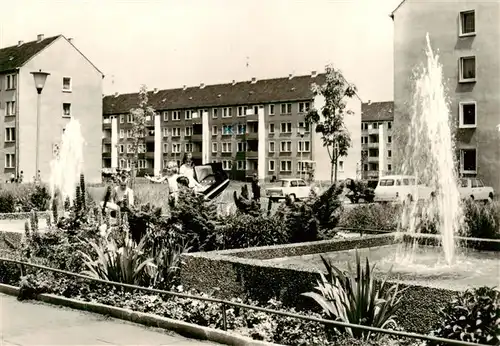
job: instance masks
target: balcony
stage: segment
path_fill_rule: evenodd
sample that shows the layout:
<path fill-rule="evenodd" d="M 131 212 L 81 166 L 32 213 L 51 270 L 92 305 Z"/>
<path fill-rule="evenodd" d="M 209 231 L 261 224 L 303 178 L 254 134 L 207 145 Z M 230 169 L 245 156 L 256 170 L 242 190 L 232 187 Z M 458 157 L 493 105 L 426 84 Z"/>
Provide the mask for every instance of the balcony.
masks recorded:
<path fill-rule="evenodd" d="M 368 143 L 367 146 L 369 148 L 379 148 L 379 142 L 375 142 L 377 143 Z"/>
<path fill-rule="evenodd" d="M 111 151 L 105 151 L 107 152 L 102 152 L 102 158 L 111 158 Z"/>
<path fill-rule="evenodd" d="M 250 132 L 246 134 L 246 139 L 249 140 L 258 140 L 258 132 Z"/>
<path fill-rule="evenodd" d="M 247 154 L 245 155 L 247 159 L 257 159 L 258 157 L 258 151 L 248 151 L 244 154 Z"/>
<path fill-rule="evenodd" d="M 368 162 L 379 162 L 379 157 L 377 156 L 368 156 L 367 159 Z"/>
<path fill-rule="evenodd" d="M 111 129 L 112 125 L 111 127 L 111 122 L 103 122 L 102 127 L 104 129 Z"/>
<path fill-rule="evenodd" d="M 373 129 L 368 129 L 368 134 L 379 134 L 380 132 L 379 133 L 379 128 L 375 129 L 371 128 Z"/>
<path fill-rule="evenodd" d="M 102 143 L 105 144 L 111 144 L 111 139 L 112 141 L 111 137 L 105 137 L 102 139 Z"/>
<path fill-rule="evenodd" d="M 153 135 L 149 135 L 145 137 L 145 142 L 154 142 L 155 140 L 155 136 Z"/>
<path fill-rule="evenodd" d="M 146 159 L 154 159 L 154 151 L 149 151 L 147 152 L 146 152 L 144 156 L 145 156 Z"/>
<path fill-rule="evenodd" d="M 201 133 L 197 134 L 199 133 L 195 134 L 192 134 L 191 137 L 191 141 L 193 142 L 197 142 L 202 141 L 202 135 Z"/>
<path fill-rule="evenodd" d="M 192 120 L 192 124 L 202 124 L 202 117 L 200 113 L 200 116 L 197 117 L 193 117 Z"/>
<path fill-rule="evenodd" d="M 254 122 L 258 121 L 258 114 L 247 114 L 246 117 L 246 121 L 249 122 Z"/>
<path fill-rule="evenodd" d="M 192 154 L 193 159 L 202 159 L 202 152 L 200 151 L 194 151 L 190 154 Z"/>

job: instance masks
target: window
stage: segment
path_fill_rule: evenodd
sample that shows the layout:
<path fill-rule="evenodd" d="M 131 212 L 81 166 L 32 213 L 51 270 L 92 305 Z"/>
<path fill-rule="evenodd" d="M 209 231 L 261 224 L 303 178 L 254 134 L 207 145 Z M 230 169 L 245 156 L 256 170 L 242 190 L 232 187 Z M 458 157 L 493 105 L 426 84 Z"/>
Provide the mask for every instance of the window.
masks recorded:
<path fill-rule="evenodd" d="M 381 181 L 380 179 L 379 185 L 382 186 L 394 186 L 394 180 L 392 179 L 382 179 Z"/>
<path fill-rule="evenodd" d="M 180 137 L 181 135 L 181 128 L 179 127 L 175 127 L 177 128 L 172 128 L 172 137 Z"/>
<path fill-rule="evenodd" d="M 298 144 L 298 152 L 310 152 L 310 142 L 308 141 L 299 141 Z"/>
<path fill-rule="evenodd" d="M 127 138 L 131 138 L 133 137 L 133 133 L 132 129 L 128 129 L 127 132 Z"/>
<path fill-rule="evenodd" d="M 247 143 L 245 142 L 241 142 L 237 143 L 237 148 L 238 150 L 236 151 L 240 152 L 244 152 L 246 151 Z"/>
<path fill-rule="evenodd" d="M 180 119 L 180 111 L 173 111 L 172 114 L 172 120 L 175 121 L 179 121 Z"/>
<path fill-rule="evenodd" d="M 66 117 L 71 117 L 71 104 L 69 103 L 63 103 L 63 116 Z"/>
<path fill-rule="evenodd" d="M 292 162 L 288 160 L 284 161 L 281 161 L 281 165 L 280 170 L 282 172 L 291 172 L 292 168 Z"/>
<path fill-rule="evenodd" d="M 242 160 L 238 160 L 237 163 L 237 169 L 240 170 L 246 170 L 246 164 L 247 162 Z"/>
<path fill-rule="evenodd" d="M 388 123 L 388 129 L 391 129 L 392 127 L 392 123 L 390 120 Z"/>
<path fill-rule="evenodd" d="M 281 133 L 291 133 L 292 131 L 292 123 L 288 122 L 290 123 L 281 123 Z"/>
<path fill-rule="evenodd" d="M 477 106 L 476 102 L 472 101 L 468 101 L 470 102 L 460 102 L 459 105 L 459 127 L 462 128 L 475 128 L 477 119 L 476 118 L 476 110 Z"/>
<path fill-rule="evenodd" d="M 213 108 L 212 111 L 212 118 L 214 118 L 214 119 L 218 117 L 218 110 L 217 108 Z"/>
<path fill-rule="evenodd" d="M 218 132 L 218 130 L 217 126 L 213 125 L 215 126 L 212 126 L 212 134 L 213 136 L 217 136 Z"/>
<path fill-rule="evenodd" d="M 291 141 L 281 141 L 280 145 L 280 152 L 291 152 Z"/>
<path fill-rule="evenodd" d="M 121 139 L 125 138 L 125 133 L 124 129 L 120 129 L 119 136 Z"/>
<path fill-rule="evenodd" d="M 390 150 L 388 150 L 388 156 L 389 158 L 392 157 L 392 151 Z"/>
<path fill-rule="evenodd" d="M 131 144 L 127 144 L 127 153 L 133 153 L 133 145 Z"/>
<path fill-rule="evenodd" d="M 392 143 L 392 136 L 388 136 L 388 143 Z"/>
<path fill-rule="evenodd" d="M 193 127 L 189 126 L 185 128 L 185 136 L 192 136 L 193 131 Z"/>
<path fill-rule="evenodd" d="M 462 149 L 460 150 L 460 154 L 461 172 L 464 173 L 476 173 L 477 171 L 477 164 L 476 149 Z"/>
<path fill-rule="evenodd" d="M 259 114 L 258 110 L 260 109 L 258 108 L 263 108 L 263 106 L 254 106 L 253 109 L 253 113 L 254 115 L 258 115 Z"/>
<path fill-rule="evenodd" d="M 387 165 L 387 170 L 390 171 L 392 170 L 392 165 L 390 164 Z"/>
<path fill-rule="evenodd" d="M 222 111 L 223 109 L 222 116 L 223 118 L 232 117 L 232 108 L 223 108 Z"/>
<path fill-rule="evenodd" d="M 7 101 L 6 104 L 6 115 L 9 116 L 14 116 L 16 113 L 16 101 Z"/>
<path fill-rule="evenodd" d="M 9 127 L 5 128 L 5 142 L 15 142 L 15 128 L 13 127 Z"/>
<path fill-rule="evenodd" d="M 212 153 L 217 153 L 218 149 L 217 143 L 212 143 Z"/>
<path fill-rule="evenodd" d="M 163 168 L 166 169 L 167 169 L 169 161 L 170 160 L 163 160 Z"/>
<path fill-rule="evenodd" d="M 460 13 L 460 36 L 471 36 L 475 34 L 475 11 L 473 10 L 471 11 L 465 11 Z"/>
<path fill-rule="evenodd" d="M 120 121 L 119 119 L 120 123 L 124 123 L 124 115 L 120 115 Z"/>
<path fill-rule="evenodd" d="M 338 164 L 338 171 L 340 172 L 344 172 L 344 161 L 340 161 L 339 159 Z"/>
<path fill-rule="evenodd" d="M 300 102 L 299 105 L 299 113 L 305 113 L 309 112 L 310 108 L 310 102 Z"/>
<path fill-rule="evenodd" d="M 14 168 L 15 166 L 15 154 L 5 154 L 5 168 Z"/>
<path fill-rule="evenodd" d="M 231 170 L 232 168 L 232 162 L 228 160 L 223 160 L 225 161 L 222 161 L 223 170 Z"/>
<path fill-rule="evenodd" d="M 300 129 L 304 129 L 302 130 L 307 133 L 310 132 L 310 124 L 307 122 L 298 122 L 298 129 L 297 127 L 298 132 L 300 132 Z"/>
<path fill-rule="evenodd" d="M 289 104 L 281 104 L 281 114 L 291 114 L 292 112 L 292 104 L 288 103 Z"/>
<path fill-rule="evenodd" d="M 180 153 L 181 151 L 181 144 L 179 143 L 172 143 L 172 153 Z"/>
<path fill-rule="evenodd" d="M 460 60 L 460 71 L 459 77 L 460 75 L 460 79 L 459 81 L 464 83 L 469 82 L 475 82 L 476 76 L 476 60 L 475 56 L 471 56 L 467 57 L 461 57 Z"/>
<path fill-rule="evenodd" d="M 270 153 L 274 153 L 275 151 L 275 142 L 269 142 L 269 151 Z"/>
<path fill-rule="evenodd" d="M 165 126 L 162 130 L 163 137 L 168 137 L 169 131 L 170 130 L 166 127 Z"/>
<path fill-rule="evenodd" d="M 223 125 L 223 130 L 222 134 L 225 135 L 232 135 L 233 133 L 233 126 L 231 125 Z"/>
<path fill-rule="evenodd" d="M 133 123 L 133 116 L 132 114 L 128 114 L 127 117 L 127 123 Z"/>
<path fill-rule="evenodd" d="M 269 132 L 270 134 L 274 134 L 275 132 L 275 125 L 274 123 L 270 123 L 269 126 Z"/>
<path fill-rule="evenodd" d="M 193 111 L 191 110 L 186 110 L 185 113 L 185 120 L 191 120 L 193 117 Z"/>
<path fill-rule="evenodd" d="M 268 171 L 273 172 L 275 171 L 275 161 L 273 160 L 269 160 L 268 169 Z"/>
<path fill-rule="evenodd" d="M 72 90 L 72 81 L 70 77 L 63 77 L 62 84 L 62 90 L 66 92 L 71 92 Z"/>
<path fill-rule="evenodd" d="M 378 129 L 378 123 L 373 123 L 372 126 L 373 129 Z"/>
<path fill-rule="evenodd" d="M 168 111 L 164 111 L 162 112 L 163 120 L 164 121 L 168 121 Z"/>
<path fill-rule="evenodd" d="M 193 144 L 191 143 L 185 143 L 185 152 L 193 152 Z"/>
<path fill-rule="evenodd" d="M 138 160 L 138 169 L 146 169 L 147 167 L 147 162 L 148 161 L 144 160 L 140 159 L 142 160 Z"/>
<path fill-rule="evenodd" d="M 121 145 L 118 145 L 118 151 L 121 155 L 122 154 L 125 152 L 125 148 L 123 144 L 119 144 Z"/>
<path fill-rule="evenodd" d="M 231 153 L 232 151 L 232 146 L 230 142 L 225 142 L 223 143 L 222 144 L 222 153 Z"/>
<path fill-rule="evenodd" d="M 237 130 L 237 134 L 245 134 L 246 132 L 246 125 L 238 125 Z"/>
<path fill-rule="evenodd" d="M 273 104 L 269 105 L 269 115 L 275 115 L 275 106 L 276 105 Z"/>
<path fill-rule="evenodd" d="M 247 106 L 239 106 L 237 109 L 238 113 L 237 111 L 237 116 L 242 117 L 240 116 L 245 116 L 247 111 Z"/>
<path fill-rule="evenodd" d="M 168 143 L 163 143 L 163 152 L 166 153 L 168 152 Z"/>
<path fill-rule="evenodd" d="M 6 75 L 6 88 L 7 90 L 12 89 L 16 89 L 17 85 L 17 75 L 15 74 L 9 74 L 11 75 Z"/>

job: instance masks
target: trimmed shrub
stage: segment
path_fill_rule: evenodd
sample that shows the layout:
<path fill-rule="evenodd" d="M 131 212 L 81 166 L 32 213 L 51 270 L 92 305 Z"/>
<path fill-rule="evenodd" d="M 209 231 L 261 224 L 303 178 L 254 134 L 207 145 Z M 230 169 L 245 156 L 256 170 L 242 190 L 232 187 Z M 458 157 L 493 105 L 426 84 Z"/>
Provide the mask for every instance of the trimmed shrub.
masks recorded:
<path fill-rule="evenodd" d="M 401 210 L 399 205 L 387 203 L 387 204 L 376 203 L 374 204 L 363 204 L 357 205 L 344 211 L 339 220 L 339 226 L 342 227 L 358 229 L 384 229 L 386 230 L 391 229 L 395 230 L 399 221 Z"/>

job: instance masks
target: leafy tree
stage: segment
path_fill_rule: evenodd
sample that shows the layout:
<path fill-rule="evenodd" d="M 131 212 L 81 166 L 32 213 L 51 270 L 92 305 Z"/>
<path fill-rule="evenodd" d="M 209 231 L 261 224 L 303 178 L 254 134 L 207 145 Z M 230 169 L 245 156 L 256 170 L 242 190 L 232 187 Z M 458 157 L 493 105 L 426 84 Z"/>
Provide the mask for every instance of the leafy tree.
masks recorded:
<path fill-rule="evenodd" d="M 352 84 L 348 83 L 340 71 L 329 65 L 326 69 L 326 79 L 325 84 L 321 85 L 313 84 L 312 89 L 314 96 L 323 96 L 325 100 L 325 105 L 319 110 L 315 109 L 311 109 L 306 116 L 306 122 L 316 125 L 316 132 L 321 134 L 324 148 L 326 147 L 332 164 L 331 169 L 331 182 L 337 182 L 338 160 L 341 156 L 346 156 L 351 144 L 351 137 L 344 123 L 344 118 L 345 114 L 354 114 L 351 110 L 346 109 L 346 97 L 351 98 L 356 94 L 356 87 Z"/>
<path fill-rule="evenodd" d="M 139 146 L 140 144 L 144 144 L 144 139 L 147 119 L 154 120 L 155 112 L 154 108 L 149 105 L 148 91 L 146 85 L 141 85 L 138 96 L 139 100 L 138 107 L 130 110 L 130 114 L 132 117 L 132 136 L 133 140 L 132 147 L 133 161 L 132 159 L 131 183 L 134 187 L 138 164 Z"/>

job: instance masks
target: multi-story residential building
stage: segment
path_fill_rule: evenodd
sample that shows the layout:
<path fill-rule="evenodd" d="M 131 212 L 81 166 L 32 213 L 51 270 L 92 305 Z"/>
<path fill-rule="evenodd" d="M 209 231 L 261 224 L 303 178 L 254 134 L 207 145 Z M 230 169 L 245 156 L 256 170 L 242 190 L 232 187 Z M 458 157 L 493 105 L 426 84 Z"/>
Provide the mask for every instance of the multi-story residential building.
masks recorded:
<path fill-rule="evenodd" d="M 2 155 L 0 155 L 0 176 L 5 177 L 23 172 L 25 181 L 36 177 L 37 92 L 32 72 L 42 71 L 49 73 L 42 91 L 40 101 L 39 142 L 39 167 L 41 179 L 46 182 L 50 177 L 51 169 L 50 163 L 54 156 L 54 150 L 60 142 L 62 134 L 67 123 L 72 117 L 80 121 L 83 136 L 86 142 L 84 149 L 84 172 L 88 182 L 101 182 L 101 167 L 100 163 L 101 151 L 102 73 L 67 39 L 62 35 L 46 38 L 39 34 L 36 40 L 24 43 L 20 40 L 17 45 L 0 49 L 0 110 L 6 115 L 1 117 L 0 141 L 2 145 Z"/>
<path fill-rule="evenodd" d="M 225 170 L 229 171 L 233 179 L 242 179 L 256 172 L 260 179 L 307 176 L 307 166 L 314 166 L 314 180 L 330 181 L 330 160 L 319 135 L 305 121 L 305 115 L 311 107 L 321 108 L 321 99 L 313 96 L 310 85 L 324 83 L 325 75 L 314 72 L 310 75 L 261 80 L 253 80 L 215 85 L 203 85 L 176 89 L 151 91 L 148 96 L 151 105 L 156 111 L 155 119 L 149 119 L 144 141 L 140 148 L 139 167 L 149 174 L 159 174 L 168 162 L 173 160 L 180 163 L 185 153 L 191 152 L 196 163 L 221 162 Z M 103 123 L 103 168 L 130 167 L 131 158 L 128 154 L 133 151 L 130 140 L 132 121 L 130 110 L 138 105 L 138 94 L 114 95 L 105 96 L 103 103 L 104 118 Z M 348 156 L 339 160 L 339 179 L 354 177 L 360 164 L 361 145 L 359 141 L 361 121 L 361 101 L 357 96 L 348 100 L 348 107 L 355 113 L 345 117 L 346 124 L 354 140 Z"/>
<path fill-rule="evenodd" d="M 500 2 L 475 0 L 436 1 L 404 0 L 391 15 L 394 22 L 394 96 L 395 110 L 394 129 L 397 134 L 394 138 L 396 149 L 393 153 L 398 167 L 404 156 L 404 146 L 406 130 L 409 119 L 412 96 L 412 72 L 415 67 L 427 60 L 424 51 L 427 32 L 433 48 L 439 57 L 454 124 L 459 171 L 462 176 L 476 176 L 500 192 L 500 137 L 496 127 L 500 122 L 500 32 L 499 28 L 500 16 Z"/>
<path fill-rule="evenodd" d="M 394 104 L 392 101 L 388 102 L 370 102 L 362 104 L 361 142 L 362 150 L 362 179 L 377 181 L 380 176 L 391 174 L 392 170 L 392 125 L 394 118 Z"/>

